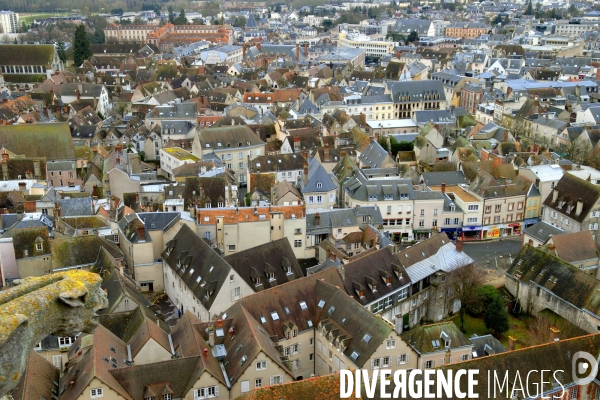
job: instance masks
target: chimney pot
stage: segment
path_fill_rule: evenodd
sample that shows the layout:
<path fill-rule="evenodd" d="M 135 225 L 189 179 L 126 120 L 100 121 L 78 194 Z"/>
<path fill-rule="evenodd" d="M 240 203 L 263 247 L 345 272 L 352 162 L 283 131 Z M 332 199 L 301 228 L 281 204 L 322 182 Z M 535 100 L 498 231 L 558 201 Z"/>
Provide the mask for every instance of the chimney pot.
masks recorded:
<path fill-rule="evenodd" d="M 455 246 L 456 247 L 456 251 L 461 252 L 462 252 L 463 242 L 462 238 L 460 237 L 458 237 Z"/>

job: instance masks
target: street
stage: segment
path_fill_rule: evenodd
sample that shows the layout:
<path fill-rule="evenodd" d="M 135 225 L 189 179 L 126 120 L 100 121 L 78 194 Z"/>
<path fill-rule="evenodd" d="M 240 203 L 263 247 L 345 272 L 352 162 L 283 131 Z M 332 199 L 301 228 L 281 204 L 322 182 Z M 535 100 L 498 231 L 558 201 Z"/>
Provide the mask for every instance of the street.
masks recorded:
<path fill-rule="evenodd" d="M 484 283 L 497 287 L 504 286 L 504 272 L 510 265 L 513 258 L 521 248 L 521 235 L 496 241 L 463 243 L 463 251 L 474 259 L 475 263 L 482 271 L 484 275 Z"/>

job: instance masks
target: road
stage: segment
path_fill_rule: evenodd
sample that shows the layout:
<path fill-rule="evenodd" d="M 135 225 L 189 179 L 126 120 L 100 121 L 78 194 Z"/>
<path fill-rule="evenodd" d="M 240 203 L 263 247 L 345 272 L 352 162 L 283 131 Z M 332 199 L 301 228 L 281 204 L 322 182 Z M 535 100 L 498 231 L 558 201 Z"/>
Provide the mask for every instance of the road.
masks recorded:
<path fill-rule="evenodd" d="M 503 239 L 498 241 L 463 243 L 463 251 L 473 258 L 476 265 L 480 268 L 483 273 L 483 277 L 484 283 L 497 287 L 504 286 L 504 272 L 510 266 L 512 259 L 521 247 L 521 236 Z"/>

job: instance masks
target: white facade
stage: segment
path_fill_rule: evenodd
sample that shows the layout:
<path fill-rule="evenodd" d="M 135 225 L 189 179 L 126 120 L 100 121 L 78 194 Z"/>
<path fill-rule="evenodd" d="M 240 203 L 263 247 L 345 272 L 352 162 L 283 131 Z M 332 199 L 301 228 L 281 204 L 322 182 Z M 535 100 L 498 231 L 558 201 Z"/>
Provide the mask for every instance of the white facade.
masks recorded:
<path fill-rule="evenodd" d="M 19 26 L 19 15 L 11 11 L 0 11 L 0 28 L 3 29 L 1 33 L 5 34 L 12 33 L 17 33 Z"/>

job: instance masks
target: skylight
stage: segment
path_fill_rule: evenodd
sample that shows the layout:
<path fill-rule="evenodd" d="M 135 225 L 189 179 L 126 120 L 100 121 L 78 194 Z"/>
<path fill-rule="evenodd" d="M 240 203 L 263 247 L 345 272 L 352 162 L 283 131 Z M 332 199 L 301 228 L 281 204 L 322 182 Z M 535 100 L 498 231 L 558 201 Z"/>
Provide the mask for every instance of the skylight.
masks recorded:
<path fill-rule="evenodd" d="M 350 357 L 354 360 L 356 361 L 359 355 L 359 353 L 355 351 L 353 351 Z"/>
<path fill-rule="evenodd" d="M 328 314 L 331 315 L 332 315 L 335 310 L 335 306 L 331 306 L 328 311 Z"/>
<path fill-rule="evenodd" d="M 261 323 L 265 324 L 266 322 L 266 320 L 264 316 L 262 317 L 260 317 Z"/>
<path fill-rule="evenodd" d="M 313 324 L 311 320 L 307 320 L 307 323 L 309 327 L 313 327 Z"/>
<path fill-rule="evenodd" d="M 277 312 L 273 312 L 272 311 L 271 316 L 274 321 L 279 319 L 279 316 Z"/>
<path fill-rule="evenodd" d="M 363 341 L 367 343 L 369 343 L 369 342 L 371 339 L 372 338 L 370 334 L 366 333 L 363 337 Z"/>
<path fill-rule="evenodd" d="M 325 304 L 325 300 L 320 300 L 318 304 L 319 309 L 320 308 L 323 308 Z"/>
<path fill-rule="evenodd" d="M 299 304 L 302 310 L 306 310 L 307 309 L 307 305 L 305 301 L 301 301 Z"/>
<path fill-rule="evenodd" d="M 284 309 L 286 313 L 286 314 L 290 314 L 290 311 L 288 307 L 284 307 Z"/>

